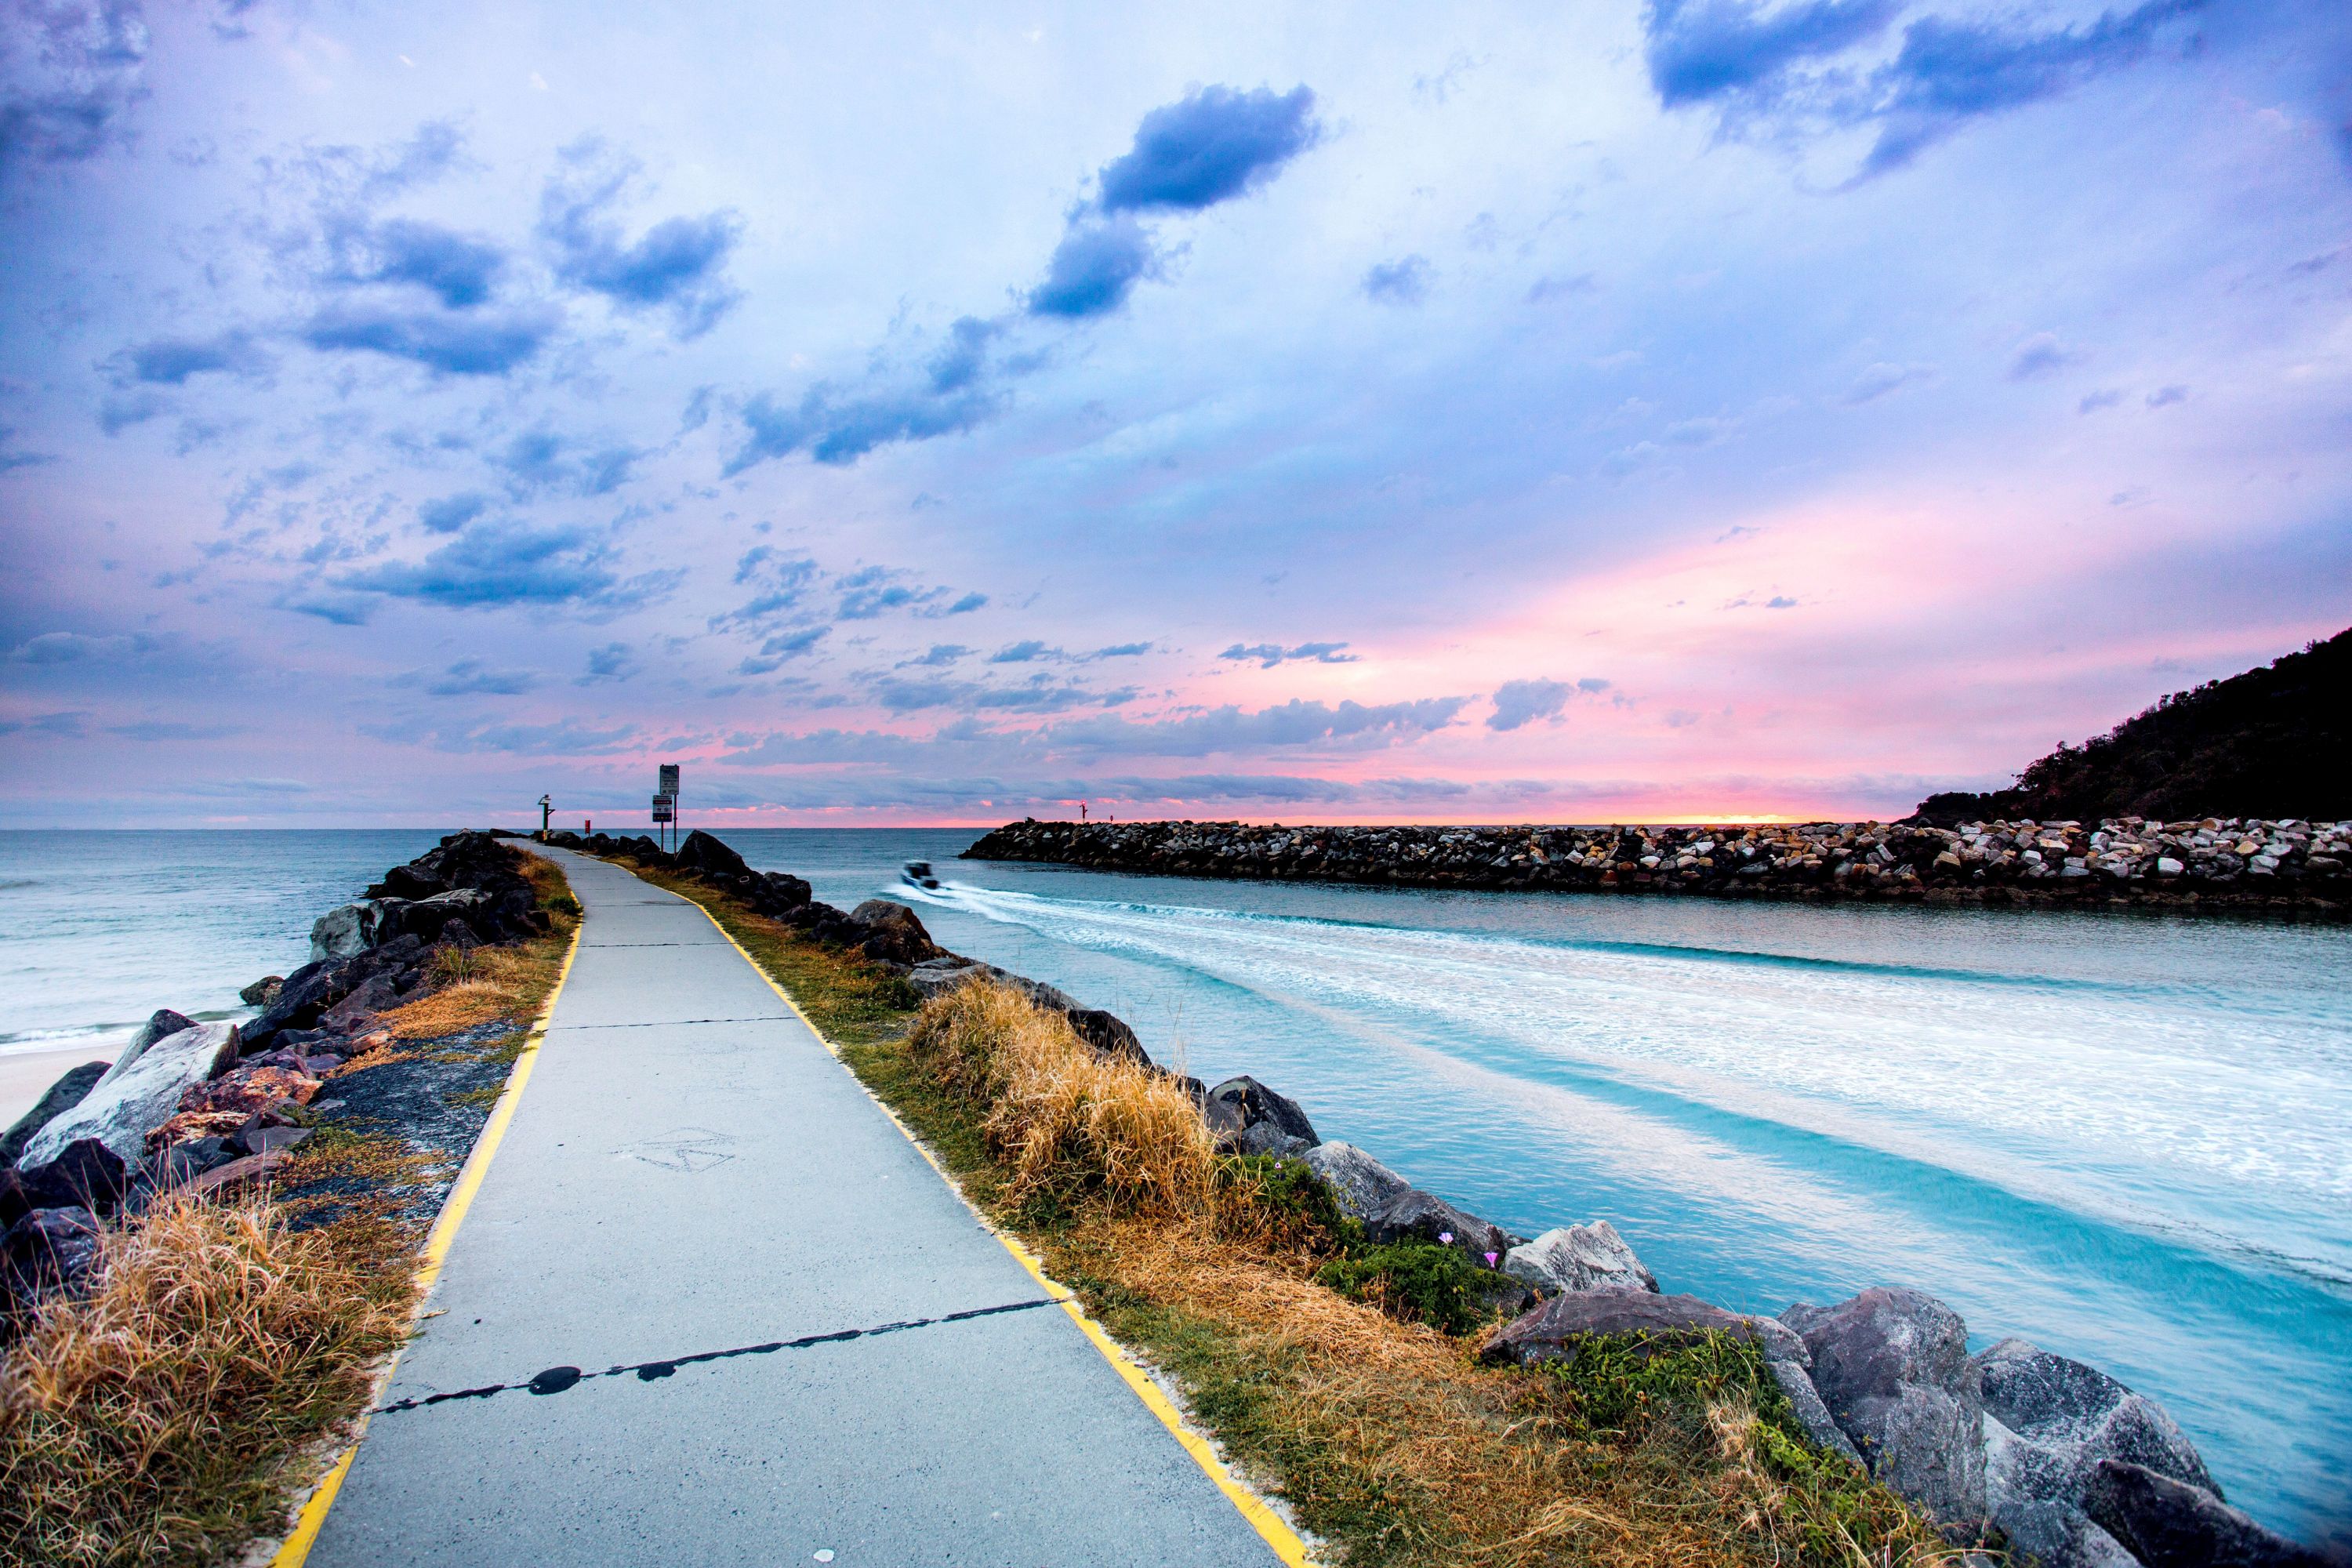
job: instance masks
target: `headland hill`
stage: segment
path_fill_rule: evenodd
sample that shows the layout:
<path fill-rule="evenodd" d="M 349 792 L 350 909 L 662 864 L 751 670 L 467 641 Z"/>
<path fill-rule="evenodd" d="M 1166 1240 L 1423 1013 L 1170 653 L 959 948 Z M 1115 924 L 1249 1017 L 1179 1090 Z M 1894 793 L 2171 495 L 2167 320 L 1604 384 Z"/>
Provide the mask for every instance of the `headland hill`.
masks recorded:
<path fill-rule="evenodd" d="M 2063 745 L 2021 771 L 2012 787 L 1985 794 L 1937 793 L 1900 822 L 1639 826 L 1299 826 L 1234 822 L 1013 823 L 990 832 L 964 852 L 967 858 L 1043 862 L 1130 873 L 1478 889 L 2158 910 L 2327 919 L 2352 918 L 2352 647 L 2350 630 L 2260 668 L 2172 695 L 2083 746 Z"/>

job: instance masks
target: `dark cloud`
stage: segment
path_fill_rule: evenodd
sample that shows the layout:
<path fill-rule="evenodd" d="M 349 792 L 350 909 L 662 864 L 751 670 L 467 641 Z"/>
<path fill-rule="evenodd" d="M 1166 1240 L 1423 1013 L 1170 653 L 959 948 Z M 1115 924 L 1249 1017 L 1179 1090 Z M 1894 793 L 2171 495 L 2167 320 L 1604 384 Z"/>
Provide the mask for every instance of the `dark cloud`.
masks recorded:
<path fill-rule="evenodd" d="M 1003 323 L 965 316 L 952 323 L 947 342 L 930 363 L 929 371 L 931 390 L 942 395 L 961 392 L 971 386 L 984 372 L 987 345 L 1004 331 Z"/>
<path fill-rule="evenodd" d="M 14 426 L 0 424 L 0 474 L 18 468 L 41 465 L 59 460 L 52 454 L 7 449 L 13 447 L 17 432 Z"/>
<path fill-rule="evenodd" d="M 1194 212 L 1255 189 L 1317 140 L 1312 93 L 1303 86 L 1286 95 L 1210 87 L 1146 114 L 1130 150 L 1100 169 L 1097 197 L 1074 206 L 1042 280 L 1024 293 L 1018 310 L 994 320 L 961 316 L 913 384 L 907 366 L 869 371 L 867 388 L 845 391 L 821 380 L 794 400 L 769 392 L 755 393 L 737 410 L 746 434 L 721 470 L 731 478 L 760 463 L 803 453 L 822 464 L 850 464 L 883 445 L 931 439 L 969 430 L 1001 411 L 1008 395 L 1001 382 L 1045 363 L 1042 350 L 992 363 L 989 351 L 1022 316 L 1042 322 L 1087 321 L 1117 312 L 1140 281 L 1163 276 L 1160 252 L 1139 215 Z M 579 195 L 562 183 L 551 184 L 542 231 L 565 245 L 575 210 L 597 211 L 617 190 L 626 172 Z M 593 163 L 602 154 L 592 146 L 567 155 L 573 163 Z"/>
<path fill-rule="evenodd" d="M 234 724 L 216 724 L 200 725 L 173 721 L 142 721 L 104 727 L 108 733 L 143 742 L 217 739 L 242 732 L 246 727 Z"/>
<path fill-rule="evenodd" d="M 1265 88 L 1244 93 L 1220 85 L 1195 89 L 1180 101 L 1148 111 L 1139 124 L 1130 150 L 1100 170 L 1098 204 L 1104 213 L 1151 210 L 1195 211 L 1240 195 L 1270 179 L 1286 163 L 1315 143 L 1320 130 L 1312 116 L 1314 94 L 1303 85 L 1281 96 Z"/>
<path fill-rule="evenodd" d="M 938 613 L 947 616 L 952 616 L 969 613 L 982 608 L 989 601 L 987 595 L 976 592 L 968 592 Z"/>
<path fill-rule="evenodd" d="M 90 716 L 86 710 L 57 710 L 26 718 L 0 721 L 0 734 L 28 731 L 57 736 L 78 736 L 83 733 L 86 722 Z"/>
<path fill-rule="evenodd" d="M 1264 668 L 1273 668 L 1286 661 L 1309 661 L 1330 664 L 1358 662 L 1361 656 L 1343 651 L 1350 645 L 1345 642 L 1311 642 L 1286 647 L 1278 644 L 1244 645 L 1236 643 L 1221 651 L 1219 658 L 1226 660 L 1256 661 Z"/>
<path fill-rule="evenodd" d="M 923 680 L 887 678 L 872 682 L 871 696 L 877 703 L 892 712 L 902 713 L 945 708 L 969 712 L 1056 713 L 1088 706 L 1115 706 L 1133 700 L 1137 693 L 1129 687 L 1105 691 L 1041 672 L 1022 684 L 1008 686 L 940 679 Z"/>
<path fill-rule="evenodd" d="M 976 650 L 967 646 L 948 644 L 934 644 L 922 655 L 900 662 L 896 668 L 944 668 L 971 655 Z"/>
<path fill-rule="evenodd" d="M 615 682 L 625 681 L 640 669 L 640 662 L 630 645 L 614 641 L 593 649 L 589 652 L 587 672 L 574 681 L 574 685 L 584 686 L 609 681 Z"/>
<path fill-rule="evenodd" d="M 63 631 L 36 635 L 6 652 L 8 662 L 33 665 L 53 665 L 118 662 L 155 653 L 161 646 L 157 638 L 144 634 L 89 635 Z"/>
<path fill-rule="evenodd" d="M 1366 272 L 1360 283 L 1364 294 L 1376 302 L 1399 305 L 1419 305 L 1426 297 L 1433 274 L 1429 261 L 1418 255 L 1410 255 L 1400 259 L 1376 264 Z"/>
<path fill-rule="evenodd" d="M 528 493 L 561 489 L 589 496 L 608 494 L 628 479 L 630 468 L 644 454 L 637 449 L 623 446 L 586 447 L 570 437 L 541 430 L 515 436 L 493 461 L 507 473 L 518 492 Z"/>
<path fill-rule="evenodd" d="M 418 221 L 394 220 L 366 232 L 349 278 L 355 281 L 415 285 L 431 290 L 450 310 L 471 309 L 488 302 L 508 262 L 506 252 L 492 242 Z"/>
<path fill-rule="evenodd" d="M 425 679 L 425 689 L 434 696 L 491 695 L 520 695 L 538 684 L 535 673 L 530 670 L 495 668 L 476 658 L 467 658 L 452 663 L 437 676 Z"/>
<path fill-rule="evenodd" d="M 623 581 L 610 562 L 611 550 L 599 535 L 581 527 L 485 522 L 470 525 L 450 543 L 430 552 L 420 562 L 389 562 L 339 579 L 342 588 L 456 607 L 572 604 L 603 609 L 622 609 L 648 602 L 673 586 L 679 574 L 656 571 Z"/>
<path fill-rule="evenodd" d="M 1565 277 L 1547 277 L 1531 285 L 1525 298 L 1528 304 L 1533 305 L 1598 291 L 1596 276 L 1590 271 Z"/>
<path fill-rule="evenodd" d="M 735 609 L 712 618 L 709 624 L 714 631 L 730 626 L 761 626 L 800 607 L 806 594 L 824 576 L 816 561 L 803 553 L 783 554 L 769 544 L 753 547 L 739 559 L 733 580 L 737 585 L 754 587 L 754 596 Z"/>
<path fill-rule="evenodd" d="M 2118 405 L 2124 395 L 2120 389 L 2105 389 L 2086 394 L 2078 403 L 2078 415 L 2085 415 Z"/>
<path fill-rule="evenodd" d="M 1028 639 L 1013 644 L 992 655 L 988 662 L 995 664 L 1031 662 L 1045 658 L 1060 659 L 1067 657 L 1061 649 L 1050 647 L 1041 640 Z"/>
<path fill-rule="evenodd" d="M 270 363 L 246 331 L 233 330 L 205 339 L 165 338 L 125 349 L 109 363 L 117 384 L 142 384 L 181 386 L 194 375 L 209 373 L 253 374 L 268 370 Z"/>
<path fill-rule="evenodd" d="M 1073 224 L 1049 259 L 1046 279 L 1027 296 L 1027 308 L 1033 315 L 1077 319 L 1107 314 L 1122 305 L 1139 280 L 1160 274 L 1150 235 L 1131 217 L 1115 216 Z"/>
<path fill-rule="evenodd" d="M 1150 651 L 1154 645 L 1149 642 L 1139 642 L 1107 646 L 1097 649 L 1086 657 L 1094 659 L 1137 657 Z"/>
<path fill-rule="evenodd" d="M 150 37 L 138 0 L 7 0 L 0 5 L 0 174 L 28 164 L 79 161 L 95 156 L 123 139 L 125 114 L 145 92 L 142 80 Z"/>
<path fill-rule="evenodd" d="M 771 637 L 763 642 L 758 655 L 746 658 L 738 668 L 738 674 L 755 676 L 771 673 L 787 661 L 809 653 L 833 629 L 828 626 L 817 626 Z"/>
<path fill-rule="evenodd" d="M 2066 345 L 2053 333 L 2044 332 L 2026 338 L 2013 352 L 2007 374 L 2010 380 L 2021 381 L 2043 378 L 2086 358 L 2082 353 Z"/>
<path fill-rule="evenodd" d="M 1566 682 L 1544 679 L 1527 679 L 1504 682 L 1494 694 L 1494 711 L 1486 721 L 1488 728 L 1499 731 L 1511 731 L 1535 721 L 1558 716 L 1575 689 Z"/>
<path fill-rule="evenodd" d="M 418 521 L 430 531 L 440 533 L 456 532 L 482 514 L 488 503 L 487 498 L 478 493 L 463 492 L 425 503 L 418 508 Z"/>
<path fill-rule="evenodd" d="M 2184 385 L 2174 384 L 2160 387 L 2147 394 L 2145 402 L 2147 408 L 2154 409 L 2186 401 L 2189 390 Z"/>
<path fill-rule="evenodd" d="M 1675 107 L 1774 88 L 1801 61 L 1839 54 L 1883 30 L 1900 9 L 1900 0 L 1816 0 L 1769 9 L 1760 0 L 1652 0 L 1647 15 L 1645 55 L 1653 84 L 1664 106 Z"/>
<path fill-rule="evenodd" d="M 996 408 L 998 398 L 977 386 L 967 386 L 950 394 L 940 394 L 929 386 L 840 400 L 828 384 L 813 385 L 796 407 L 786 407 L 768 394 L 755 395 L 740 411 L 747 431 L 745 441 L 721 471 L 731 478 L 760 462 L 805 450 L 816 461 L 835 465 L 849 464 L 878 446 L 899 441 L 926 439 L 968 429 Z"/>
<path fill-rule="evenodd" d="M 408 722 L 359 725 L 361 732 L 398 744 L 427 743 L 438 751 L 458 753 L 499 752 L 523 755 L 574 755 L 607 753 L 631 748 L 639 743 L 643 735 L 636 725 L 599 726 L 569 718 L 550 723 L 483 725 L 459 728 L 432 727 Z"/>
<path fill-rule="evenodd" d="M 1779 134 L 1808 127 L 1876 127 L 1877 136 L 1854 176 L 1858 181 L 1897 169 L 1970 121 L 2053 97 L 2107 71 L 2134 64 L 2149 52 L 2162 26 L 2200 6 L 2204 0 L 2151 0 L 2078 26 L 2041 29 L 2013 22 L 1923 16 L 1908 23 L 1894 57 L 1871 63 L 1863 48 L 1888 29 L 1903 7 L 1902 0 L 1810 0 L 1775 5 L 1758 0 L 1652 0 L 1645 16 L 1646 55 L 1654 87 L 1667 108 L 1706 104 L 1717 108 L 1727 134 L 1759 124 Z"/>
<path fill-rule="evenodd" d="M 1109 715 L 1055 725 L 1047 736 L 1058 747 L 1139 755 L 1202 756 L 1268 746 L 1302 746 L 1334 742 L 1386 743 L 1416 738 L 1452 724 L 1467 700 L 1444 697 L 1370 706 L 1345 700 L 1335 707 L 1318 701 L 1296 700 L 1249 714 L 1232 705 L 1199 714 L 1138 722 Z"/>
<path fill-rule="evenodd" d="M 1885 127 L 1864 163 L 1864 174 L 1897 168 L 1969 120 L 2052 97 L 2105 71 L 2136 63 L 2149 51 L 2158 26 L 2201 5 L 2203 0 L 2147 0 L 2128 12 L 2106 11 L 2086 27 L 2034 32 L 1988 23 L 1925 16 L 1907 26 L 1899 56 L 1876 77 L 1884 100 L 1874 111 Z"/>
<path fill-rule="evenodd" d="M 656 223 L 631 244 L 609 214 L 636 174 L 635 163 L 612 156 L 593 140 L 565 150 L 565 171 L 551 180 L 542 196 L 540 233 L 554 253 L 554 271 L 563 281 L 604 296 L 625 310 L 667 309 L 677 338 L 690 339 L 709 331 L 740 297 L 722 275 L 726 260 L 741 234 L 741 220 L 730 209 L 694 217 L 676 216 Z"/>
<path fill-rule="evenodd" d="M 520 310 L 497 316 L 403 310 L 380 304 L 352 303 L 331 306 L 317 313 L 300 330 L 300 337 L 312 347 L 325 352 L 368 352 L 420 363 L 439 374 L 454 375 L 502 375 L 534 358 L 561 323 L 555 311 L 542 308 Z"/>
<path fill-rule="evenodd" d="M 1885 396 L 1905 386 L 1926 379 L 1933 374 L 1933 367 L 1927 365 L 1878 363 L 1866 367 L 1856 378 L 1840 401 L 1849 406 L 1858 406 Z"/>

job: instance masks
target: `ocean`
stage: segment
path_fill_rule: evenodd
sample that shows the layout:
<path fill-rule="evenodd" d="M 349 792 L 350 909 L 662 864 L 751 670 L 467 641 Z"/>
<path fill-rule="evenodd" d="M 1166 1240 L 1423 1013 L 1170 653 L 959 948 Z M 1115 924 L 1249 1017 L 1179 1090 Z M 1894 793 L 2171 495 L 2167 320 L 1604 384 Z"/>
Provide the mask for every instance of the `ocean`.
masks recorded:
<path fill-rule="evenodd" d="M 925 830 L 731 830 L 724 836 L 757 868 L 794 871 L 843 908 L 878 893 L 911 901 L 942 944 L 1051 983 L 1128 1019 L 1157 1058 L 1213 1081 L 1245 1070 L 1303 1103 L 1323 1137 L 1357 1142 L 1419 1184 L 1521 1234 L 1608 1216 L 1669 1289 L 1757 1312 L 1887 1283 L 1927 1289 L 1964 1314 L 1979 1347 L 2012 1333 L 2103 1367 L 2172 1411 L 2238 1505 L 2306 1540 L 2352 1542 L 2352 928 L 2061 913 L 1562 897 L 1228 883 L 955 860 L 975 833 Z M 0 1052 L 117 1038 L 155 1006 L 234 1015 L 238 985 L 303 962 L 310 920 L 436 838 L 435 832 L 0 834 Z M 928 894 L 900 885 L 899 864 L 932 860 L 945 886 Z"/>

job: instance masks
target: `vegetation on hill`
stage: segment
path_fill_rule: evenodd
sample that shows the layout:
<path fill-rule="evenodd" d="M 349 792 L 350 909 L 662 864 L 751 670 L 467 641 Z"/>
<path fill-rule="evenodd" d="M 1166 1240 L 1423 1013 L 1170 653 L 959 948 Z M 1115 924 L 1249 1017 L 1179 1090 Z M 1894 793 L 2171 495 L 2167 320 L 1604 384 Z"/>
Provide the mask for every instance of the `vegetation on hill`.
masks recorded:
<path fill-rule="evenodd" d="M 2352 816 L 2352 629 L 2262 668 L 2174 694 L 2083 746 L 2062 745 L 2024 770 L 2012 788 L 1982 794 L 1951 792 L 1932 795 L 1919 806 L 1916 818 L 1942 827 L 1979 820 L 2085 821 L 2133 816 L 2175 821 L 2211 816 L 2336 821 Z"/>

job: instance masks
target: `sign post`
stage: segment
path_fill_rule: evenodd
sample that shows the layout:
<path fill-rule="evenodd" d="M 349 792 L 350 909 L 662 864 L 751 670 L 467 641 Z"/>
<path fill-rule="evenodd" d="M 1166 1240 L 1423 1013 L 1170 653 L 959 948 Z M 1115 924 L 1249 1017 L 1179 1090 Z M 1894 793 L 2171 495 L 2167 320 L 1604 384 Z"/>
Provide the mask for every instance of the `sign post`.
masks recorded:
<path fill-rule="evenodd" d="M 551 801 L 550 795 L 543 794 L 539 802 L 542 814 L 542 822 L 539 836 L 541 842 L 545 841 L 549 831 L 551 816 Z"/>
<path fill-rule="evenodd" d="M 679 790 L 679 765 L 673 763 L 665 763 L 658 766 L 657 788 L 652 799 L 653 820 L 657 826 L 669 825 L 669 847 L 674 850 L 677 844 L 677 807 Z"/>

